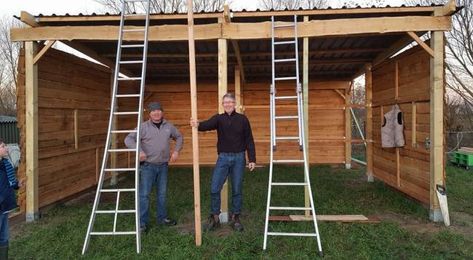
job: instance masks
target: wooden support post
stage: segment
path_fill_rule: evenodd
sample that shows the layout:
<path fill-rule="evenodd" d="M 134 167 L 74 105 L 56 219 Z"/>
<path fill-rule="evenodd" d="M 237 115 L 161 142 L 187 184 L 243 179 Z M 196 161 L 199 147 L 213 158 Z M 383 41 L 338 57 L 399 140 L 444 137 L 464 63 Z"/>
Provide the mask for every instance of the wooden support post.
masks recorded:
<path fill-rule="evenodd" d="M 25 42 L 25 88 L 26 110 L 26 128 L 25 132 L 26 152 L 25 154 L 26 158 L 26 221 L 31 222 L 39 219 L 39 193 L 38 176 L 39 172 L 38 167 L 38 65 L 34 65 L 34 57 L 37 51 L 37 43 L 33 42 Z"/>
<path fill-rule="evenodd" d="M 400 167 L 400 148 L 398 147 L 395 148 L 396 162 L 396 182 L 398 187 L 402 186 L 400 184 L 401 175 Z M 397 103 L 399 99 L 399 64 L 397 60 L 395 63 L 395 79 L 394 77 L 395 85 L 395 102 Z"/>
<path fill-rule="evenodd" d="M 352 141 L 351 143 L 352 135 L 352 125 L 350 108 L 351 100 L 351 95 L 350 90 L 345 90 L 345 168 L 347 169 L 351 169 L 351 154 Z"/>
<path fill-rule="evenodd" d="M 226 39 L 218 39 L 218 113 L 224 113 L 223 107 L 221 103 L 223 95 L 224 95 L 228 92 L 227 75 L 228 75 L 227 70 L 227 60 L 228 62 L 227 56 L 228 48 Z M 221 193 L 221 207 L 220 222 L 227 223 L 229 218 L 228 211 L 228 181 L 226 181 L 223 186 Z M 227 23 L 223 17 L 218 19 L 220 23 Z"/>
<path fill-rule="evenodd" d="M 435 222 L 439 222 L 443 221 L 439 203 L 436 193 L 436 185 L 445 185 L 444 178 L 444 93 L 444 50 L 445 46 L 444 41 L 444 32 L 440 31 L 431 32 L 431 46 L 434 52 L 434 56 L 430 61 L 430 139 L 431 143 L 430 152 L 430 219 Z"/>
<path fill-rule="evenodd" d="M 79 147 L 79 136 L 78 129 L 79 131 L 78 122 L 78 109 L 74 109 L 73 111 L 74 123 L 74 144 L 76 151 Z"/>
<path fill-rule="evenodd" d="M 309 38 L 304 36 L 303 41 L 303 100 L 303 110 L 304 130 L 303 128 L 305 138 L 304 147 L 305 145 L 306 157 L 308 161 L 310 166 L 309 145 L 309 102 Z M 308 208 L 310 207 L 310 200 L 308 187 L 306 185 L 304 195 L 305 193 L 305 207 Z M 303 16 L 304 22 L 309 22 L 309 17 L 307 16 Z M 306 210 L 305 213 L 306 216 L 310 216 L 311 213 L 310 210 Z M 311 180 L 305 180 L 307 182 Z"/>
<path fill-rule="evenodd" d="M 241 96 L 242 98 L 241 91 L 241 85 L 240 68 L 237 66 L 235 66 L 234 77 L 235 94 L 236 100 L 236 110 L 238 113 L 242 113 L 242 103 Z"/>
<path fill-rule="evenodd" d="M 201 223 L 200 191 L 200 180 L 199 157 L 198 128 L 192 126 L 192 138 L 193 160 L 193 170 L 194 192 L 195 236 L 195 242 L 197 246 L 201 246 L 202 242 Z M 197 98 L 196 75 L 195 49 L 193 21 L 193 5 L 192 0 L 187 0 L 188 16 L 188 32 L 189 54 L 190 89 L 191 101 L 191 116 L 194 120 L 198 118 L 197 107 Z"/>
<path fill-rule="evenodd" d="M 367 64 L 365 67 L 365 106 L 366 104 L 365 113 L 366 117 L 365 121 L 366 127 L 365 129 L 366 133 L 366 173 L 368 182 L 374 182 L 373 173 L 373 127 L 372 104 L 372 76 L 371 65 Z"/>
<path fill-rule="evenodd" d="M 411 131 L 412 131 L 411 143 L 413 148 L 416 148 L 417 146 L 417 125 L 417 117 L 416 119 L 417 113 L 417 106 L 415 101 L 413 102 L 412 103 L 412 116 L 411 120 L 412 127 Z"/>

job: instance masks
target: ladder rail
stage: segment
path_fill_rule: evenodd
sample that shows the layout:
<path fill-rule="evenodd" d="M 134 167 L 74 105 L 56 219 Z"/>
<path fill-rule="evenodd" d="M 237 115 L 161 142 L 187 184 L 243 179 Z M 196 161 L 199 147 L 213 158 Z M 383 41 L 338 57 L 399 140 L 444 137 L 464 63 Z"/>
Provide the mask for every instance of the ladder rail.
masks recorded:
<path fill-rule="evenodd" d="M 111 135 L 118 133 L 114 126 L 114 122 L 116 119 L 117 97 L 119 80 L 120 81 L 125 79 L 120 77 L 120 64 L 126 64 L 121 61 L 123 45 L 123 35 L 126 30 L 124 29 L 125 25 L 125 20 L 128 0 L 122 0 L 122 11 L 120 17 L 120 23 L 116 55 L 116 59 L 112 92 L 109 121 L 107 134 L 99 178 L 95 197 L 82 250 L 83 256 L 87 250 L 90 243 L 90 239 L 92 235 L 136 235 L 136 249 L 137 253 L 141 252 L 139 206 L 139 165 L 140 137 L 143 106 L 143 100 L 145 84 L 146 68 L 148 44 L 148 38 L 150 10 L 150 0 L 140 0 L 143 4 L 146 14 L 144 33 L 143 54 L 141 78 L 136 77 L 130 79 L 137 80 L 141 80 L 140 86 L 139 105 L 137 116 L 136 142 L 135 153 L 135 189 L 129 189 L 134 191 L 135 195 L 135 208 L 133 211 L 135 214 L 135 231 L 118 232 L 116 229 L 117 217 L 118 213 L 122 213 L 118 208 L 121 190 L 117 189 L 117 201 L 112 232 L 92 232 L 102 192 L 107 192 L 103 189 L 103 185 L 106 172 L 111 172 L 106 168 L 111 148 Z M 136 0 L 132 2 L 139 2 Z"/>
<path fill-rule="evenodd" d="M 307 150 L 305 143 L 306 138 L 303 106 L 304 104 L 302 87 L 300 82 L 299 73 L 299 63 L 297 23 L 297 15 L 294 15 L 294 22 L 293 24 L 294 34 L 295 70 L 295 77 L 287 77 L 296 79 L 296 96 L 294 97 L 297 101 L 298 137 L 277 137 L 276 130 L 276 101 L 279 97 L 276 97 L 276 82 L 277 80 L 275 66 L 275 44 L 279 45 L 275 40 L 274 29 L 280 27 L 275 25 L 274 16 L 271 17 L 271 35 L 272 79 L 270 89 L 270 129 L 271 133 L 270 150 L 270 159 L 269 176 L 266 214 L 264 235 L 263 250 L 267 249 L 268 236 L 303 236 L 316 238 L 319 255 L 323 255 L 316 215 L 314 201 L 310 181 L 309 166 Z M 311 211 L 314 228 L 315 233 L 299 233 L 277 232 L 269 232 L 269 219 L 271 210 L 289 210 L 302 210 Z M 302 186 L 308 190 L 310 207 L 306 206 L 302 207 L 279 207 L 271 206 L 271 198 L 272 186 Z M 304 171 L 304 183 L 279 182 L 273 182 L 274 163 L 288 163 L 295 162 L 303 163 Z M 274 161 L 274 154 L 276 146 L 276 140 L 285 140 L 287 139 L 298 139 L 300 150 L 303 154 L 303 160 L 297 160 L 293 159 L 287 160 L 279 159 Z M 281 115 L 279 119 L 289 118 Z M 293 115 L 291 118 L 296 119 Z"/>
<path fill-rule="evenodd" d="M 108 153 L 107 149 L 110 144 L 110 135 L 108 134 L 112 129 L 113 121 L 113 114 L 115 107 L 115 98 L 117 87 L 120 66 L 119 62 L 116 62 L 115 66 L 113 87 L 112 94 L 112 98 L 110 106 L 110 114 L 107 134 L 105 147 L 101 167 L 101 172 L 97 186 L 96 195 L 94 201 L 92 210 L 82 251 L 82 255 L 84 255 L 87 249 L 90 242 L 90 235 L 92 231 L 93 226 L 95 222 L 95 213 L 98 207 L 98 203 L 100 200 L 100 191 L 103 185 L 104 176 L 103 172 L 106 167 L 106 164 L 108 160 Z M 120 23 L 120 27 L 118 40 L 117 55 L 117 61 L 119 61 L 121 57 L 121 48 L 120 48 L 123 37 L 122 29 L 124 25 L 124 12 L 122 11 L 121 15 Z M 125 0 L 122 4 L 122 9 L 125 10 Z"/>

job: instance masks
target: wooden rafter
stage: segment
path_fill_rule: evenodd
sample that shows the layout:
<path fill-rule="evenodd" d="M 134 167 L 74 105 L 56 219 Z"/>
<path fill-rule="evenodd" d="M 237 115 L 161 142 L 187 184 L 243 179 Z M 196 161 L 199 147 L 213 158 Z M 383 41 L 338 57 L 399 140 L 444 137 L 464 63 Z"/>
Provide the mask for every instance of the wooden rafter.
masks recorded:
<path fill-rule="evenodd" d="M 36 27 L 40 25 L 37 22 L 35 17 L 29 13 L 25 11 L 21 11 L 20 18 L 21 21 L 26 24 L 32 27 Z"/>
<path fill-rule="evenodd" d="M 61 42 L 70 47 L 82 53 L 99 62 L 107 66 L 111 69 L 115 69 L 115 61 L 111 60 L 100 55 L 94 50 L 82 44 L 77 42 L 65 41 L 61 41 Z M 127 69 L 121 68 L 120 72 L 128 76 L 134 75 L 131 71 Z"/>
<path fill-rule="evenodd" d="M 302 16 L 302 15 L 315 16 L 346 15 L 355 14 L 359 15 L 368 14 L 374 14 L 405 13 L 410 14 L 415 13 L 428 15 L 433 13 L 436 9 L 444 7 L 435 7 L 428 6 L 424 7 L 398 7 L 376 8 L 358 8 L 336 9 L 304 10 L 276 11 L 253 12 L 241 11 L 237 11 L 233 12 L 233 18 L 258 17 L 283 16 L 297 15 Z M 94 16 L 49 16 L 37 17 L 38 22 L 43 23 L 86 22 L 102 22 L 106 21 L 115 22 L 120 21 L 120 15 L 96 15 Z M 150 20 L 183 20 L 187 19 L 186 14 L 154 14 L 150 16 Z M 217 18 L 221 16 L 221 13 L 199 13 L 194 15 L 194 19 L 202 19 Z M 130 21 L 134 19 L 138 20 L 139 18 L 130 17 Z"/>

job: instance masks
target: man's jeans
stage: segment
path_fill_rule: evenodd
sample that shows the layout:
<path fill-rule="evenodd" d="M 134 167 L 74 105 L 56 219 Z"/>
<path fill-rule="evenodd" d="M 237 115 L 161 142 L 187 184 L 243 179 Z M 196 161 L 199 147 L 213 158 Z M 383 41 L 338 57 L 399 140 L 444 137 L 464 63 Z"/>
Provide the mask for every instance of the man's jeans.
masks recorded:
<path fill-rule="evenodd" d="M 223 186 L 228 176 L 230 177 L 232 189 L 232 214 L 240 214 L 242 206 L 242 184 L 244 171 L 246 163 L 245 152 L 241 152 L 239 153 L 220 153 L 213 173 L 211 184 L 211 214 L 217 215 L 220 214 L 221 198 L 220 194 Z"/>
<path fill-rule="evenodd" d="M 2 214 L 0 212 L 0 246 L 8 246 L 9 242 L 9 234 L 8 215 L 10 214 L 6 213 Z"/>
<path fill-rule="evenodd" d="M 157 197 L 157 223 L 163 223 L 164 219 L 167 218 L 166 201 L 167 181 L 168 167 L 168 163 L 156 164 L 152 164 L 144 161 L 140 167 L 140 182 L 139 186 L 140 206 L 140 216 L 141 226 L 144 226 L 148 224 L 149 216 L 149 195 L 155 182 L 157 185 L 156 193 Z"/>

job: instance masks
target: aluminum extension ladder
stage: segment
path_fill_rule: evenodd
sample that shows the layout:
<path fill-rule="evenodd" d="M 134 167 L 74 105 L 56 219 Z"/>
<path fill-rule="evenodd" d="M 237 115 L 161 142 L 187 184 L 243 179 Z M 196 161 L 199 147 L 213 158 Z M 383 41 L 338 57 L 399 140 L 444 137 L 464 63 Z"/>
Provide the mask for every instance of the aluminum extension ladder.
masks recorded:
<path fill-rule="evenodd" d="M 312 194 L 309 176 L 309 167 L 306 149 L 304 142 L 305 141 L 303 111 L 302 89 L 299 79 L 299 60 L 297 30 L 297 16 L 295 15 L 292 23 L 281 25 L 275 24 L 274 15 L 271 19 L 272 23 L 272 38 L 271 42 L 272 52 L 272 81 L 270 93 L 270 126 L 271 131 L 270 164 L 268 190 L 265 225 L 263 250 L 266 250 L 268 236 L 288 236 L 315 237 L 317 242 L 318 250 L 319 255 L 323 255 Z M 314 233 L 301 233 L 273 232 L 269 231 L 270 211 L 279 211 L 277 210 L 304 211 L 310 210 L 314 226 Z M 306 187 L 308 191 L 310 203 L 310 207 L 305 207 L 271 206 L 271 192 L 273 186 L 293 186 Z M 283 164 L 285 163 L 300 163 L 304 165 L 304 182 L 273 182 L 273 168 L 274 164 Z M 277 141 L 297 141 L 301 152 L 304 159 L 298 160 L 291 159 L 285 160 L 274 160 L 274 153 L 276 147 Z M 276 136 L 276 122 L 280 120 L 297 120 L 298 128 L 298 136 Z M 297 101 L 297 115 L 283 116 L 276 115 L 276 103 L 281 100 Z M 292 96 L 277 96 L 276 83 L 282 81 L 295 81 L 295 89 L 296 95 Z M 275 66 L 281 63 L 293 63 L 296 71 L 294 76 L 277 77 Z M 293 46 L 295 53 L 293 58 L 276 58 L 275 47 L 279 45 Z M 294 32 L 294 40 L 275 41 L 275 31 L 281 28 L 291 28 Z"/>
<path fill-rule="evenodd" d="M 143 101 L 146 73 L 150 4 L 150 0 L 122 0 L 122 8 L 114 76 L 110 115 L 106 141 L 97 190 L 83 246 L 82 254 L 85 254 L 89 244 L 91 236 L 103 236 L 132 235 L 136 236 L 136 250 L 139 254 L 141 250 L 140 231 L 139 196 L 139 158 L 140 142 L 138 141 L 135 148 L 129 149 L 115 149 L 111 148 L 111 135 L 136 133 L 136 141 L 140 139 L 141 126 L 143 106 Z M 112 172 L 134 172 L 135 176 L 135 188 L 119 188 L 115 189 L 107 188 L 103 188 L 105 174 Z M 135 166 L 132 168 L 107 168 L 108 157 L 112 153 L 123 153 L 126 152 L 135 152 Z M 114 214 L 114 221 L 112 231 L 102 232 L 93 232 L 96 214 Z M 119 214 L 135 214 L 135 229 L 130 231 L 117 231 L 117 219 Z M 137 116 L 136 129 L 130 130 L 123 130 L 115 129 L 113 122 L 120 116 Z M 100 197 L 102 193 L 116 193 L 116 204 L 114 210 L 99 210 Z M 120 66 L 129 64 L 141 64 L 141 77 L 123 77 L 120 73 Z M 121 81 L 140 81 L 140 88 L 139 93 L 131 93 L 123 94 L 118 91 Z M 136 111 L 117 111 L 118 105 L 118 100 L 123 98 L 134 99 L 138 99 L 138 107 Z M 134 209 L 125 210 L 119 209 L 120 197 L 124 193 L 134 193 L 135 203 Z M 122 49 L 143 49 L 142 59 L 138 60 L 121 60 Z M 131 44 L 123 44 L 123 37 L 128 33 L 138 33 L 143 34 L 143 42 Z M 125 29 L 126 23 L 131 17 L 135 17 L 134 22 L 139 17 L 143 17 L 145 24 L 139 28 Z M 132 8 L 127 8 L 130 3 L 139 3 L 143 5 L 144 13 L 126 13 Z"/>

